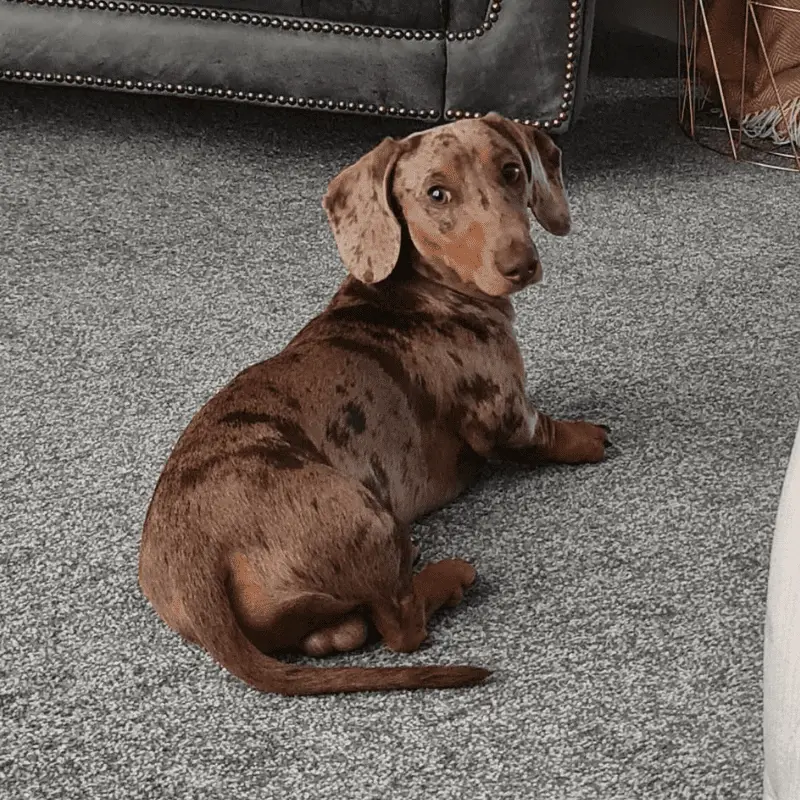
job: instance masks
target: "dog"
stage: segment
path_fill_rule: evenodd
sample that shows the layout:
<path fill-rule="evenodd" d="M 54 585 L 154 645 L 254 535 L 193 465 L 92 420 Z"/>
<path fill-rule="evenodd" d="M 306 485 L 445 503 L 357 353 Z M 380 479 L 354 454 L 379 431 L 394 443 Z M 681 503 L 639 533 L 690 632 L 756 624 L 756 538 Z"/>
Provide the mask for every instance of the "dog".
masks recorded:
<path fill-rule="evenodd" d="M 204 647 L 221 666 L 257 690 L 288 695 L 470 686 L 482 682 L 491 672 L 474 666 L 324 667 L 280 661 L 279 655 L 295 651 L 316 657 L 361 648 L 373 626 L 391 651 L 412 652 L 427 638 L 427 621 L 439 608 L 456 606 L 475 579 L 475 569 L 461 558 L 429 563 L 415 575 L 410 524 L 417 518 L 450 502 L 473 483 L 487 458 L 526 464 L 600 462 L 608 446 L 607 427 L 580 420 L 557 420 L 532 407 L 526 398 L 523 361 L 514 334 L 511 295 L 542 278 L 542 268 L 530 231 L 529 209 L 547 232 L 565 236 L 572 225 L 563 183 L 560 149 L 546 133 L 492 113 L 384 141 L 331 180 L 323 202 L 338 251 L 349 273 L 329 305 L 272 358 L 245 369 L 198 411 L 178 440 L 157 483 L 144 522 L 139 561 L 140 589 L 167 625 L 188 641 Z"/>

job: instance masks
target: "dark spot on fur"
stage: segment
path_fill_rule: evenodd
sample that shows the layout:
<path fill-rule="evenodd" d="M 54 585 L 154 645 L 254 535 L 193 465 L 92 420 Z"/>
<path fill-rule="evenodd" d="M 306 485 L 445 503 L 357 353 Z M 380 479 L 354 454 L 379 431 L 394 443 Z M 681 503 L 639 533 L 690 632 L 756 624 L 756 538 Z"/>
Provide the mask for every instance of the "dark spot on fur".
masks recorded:
<path fill-rule="evenodd" d="M 438 132 L 435 138 L 439 144 L 446 145 L 451 145 L 457 143 L 457 137 L 452 133 L 446 130 L 443 130 Z"/>
<path fill-rule="evenodd" d="M 363 410 L 356 402 L 350 401 L 344 408 L 346 421 L 349 426 L 355 433 L 360 434 L 364 432 L 366 425 L 366 418 Z"/>
<path fill-rule="evenodd" d="M 456 392 L 458 396 L 465 395 L 470 398 L 476 403 L 483 403 L 496 397 L 500 390 L 500 388 L 498 384 L 481 375 L 475 374 L 469 378 L 463 377 L 459 378 L 456 384 Z"/>
<path fill-rule="evenodd" d="M 489 200 L 487 194 L 483 190 L 479 190 L 479 198 L 481 206 L 484 210 L 488 210 L 489 206 Z"/>
<path fill-rule="evenodd" d="M 346 393 L 346 389 L 344 385 L 340 384 L 335 385 L 335 390 L 336 394 L 342 395 Z"/>
<path fill-rule="evenodd" d="M 488 341 L 490 337 L 490 325 L 485 321 L 474 315 L 466 314 L 460 314 L 457 318 L 458 323 L 464 328 L 473 333 L 478 340 L 484 343 Z"/>
<path fill-rule="evenodd" d="M 374 396 L 371 390 L 366 388 L 365 392 L 365 396 L 368 401 L 371 402 L 374 400 Z"/>
<path fill-rule="evenodd" d="M 448 355 L 455 364 L 460 367 L 463 367 L 463 361 L 461 357 L 456 352 L 452 351 L 448 351 Z"/>
<path fill-rule="evenodd" d="M 404 141 L 405 149 L 405 154 L 410 155 L 414 154 L 419 148 L 422 142 L 423 137 L 416 137 Z"/>
<path fill-rule="evenodd" d="M 320 510 L 319 509 L 319 504 L 316 498 L 312 498 L 310 502 L 311 507 L 316 511 Z"/>
<path fill-rule="evenodd" d="M 474 155 L 456 151 L 451 156 L 451 161 L 452 171 L 457 175 L 461 175 L 465 172 L 471 161 L 477 161 L 477 160 Z"/>
<path fill-rule="evenodd" d="M 364 271 L 363 276 L 363 280 L 367 283 L 371 283 L 374 279 L 374 273 L 372 269 L 369 268 Z M 372 263 L 371 258 L 367 258 L 367 262 L 371 267 Z"/>
<path fill-rule="evenodd" d="M 256 443 L 246 445 L 238 450 L 208 460 L 202 464 L 183 473 L 183 481 L 195 483 L 202 478 L 215 463 L 239 457 L 257 457 L 272 467 L 283 469 L 298 469 L 308 462 L 328 463 L 327 459 L 314 444 L 303 429 L 295 421 L 271 414 L 252 414 L 248 412 L 232 412 L 221 419 L 224 423 L 230 425 L 261 424 L 268 425 L 279 438 L 277 440 L 262 438 Z"/>
<path fill-rule="evenodd" d="M 312 460 L 323 463 L 327 463 L 327 460 L 310 439 L 304 430 L 294 421 L 277 416 L 272 418 L 271 425 L 289 446 L 293 450 Z"/>
<path fill-rule="evenodd" d="M 246 458 L 254 457 L 262 460 L 269 466 L 281 469 L 298 469 L 303 467 L 307 461 L 300 454 L 293 452 L 289 446 L 281 443 L 250 444 L 232 454 L 237 457 Z"/>
<path fill-rule="evenodd" d="M 204 480 L 212 470 L 223 464 L 240 459 L 257 458 L 268 467 L 278 469 L 297 469 L 309 462 L 328 463 L 326 458 L 311 441 L 303 429 L 293 421 L 274 414 L 250 412 L 241 410 L 230 412 L 219 420 L 224 425 L 240 428 L 251 425 L 265 426 L 258 430 L 259 438 L 254 442 L 251 434 L 245 440 L 245 444 L 238 449 L 207 457 L 201 452 L 195 456 L 192 449 L 184 450 L 175 468 L 169 468 L 185 488 L 194 488 Z"/>
<path fill-rule="evenodd" d="M 432 323 L 431 326 L 436 333 L 445 338 L 454 339 L 457 335 L 457 326 L 451 321 L 447 320 L 443 320 Z"/>
<path fill-rule="evenodd" d="M 336 191 L 325 194 L 323 205 L 328 212 L 336 211 L 342 209 L 347 205 L 348 193 L 344 191 Z"/>
<path fill-rule="evenodd" d="M 398 313 L 398 312 L 372 305 L 360 304 L 333 309 L 330 313 L 330 317 L 337 322 L 355 323 L 362 327 L 370 327 L 377 328 L 379 335 L 385 337 L 388 331 L 409 335 L 418 330 L 422 321 L 415 315 Z"/>
<path fill-rule="evenodd" d="M 230 412 L 219 420 L 226 424 L 237 426 L 267 422 L 271 421 L 272 415 L 244 410 Z M 283 389 L 270 384 L 258 381 L 258 393 L 271 395 L 290 409 L 294 411 L 300 410 L 301 404 L 297 398 L 289 394 Z M 235 383 L 240 381 L 242 373 L 235 379 Z"/>
<path fill-rule="evenodd" d="M 332 443 L 338 447 L 343 448 L 349 443 L 351 435 L 351 430 L 343 420 L 337 418 L 330 421 L 326 427 L 326 438 Z"/>
<path fill-rule="evenodd" d="M 422 422 L 430 422 L 436 417 L 436 404 L 435 397 L 426 391 L 424 387 L 420 385 L 409 376 L 401 360 L 391 352 L 375 345 L 340 336 L 333 336 L 327 340 L 330 345 L 346 351 L 366 357 L 376 363 L 401 390 L 408 400 L 412 409 Z"/>
<path fill-rule="evenodd" d="M 473 418 L 467 421 L 459 423 L 459 429 L 468 441 L 473 450 L 483 456 L 487 456 L 494 450 L 497 439 L 496 432 L 490 429 L 488 425 L 480 419 Z"/>
<path fill-rule="evenodd" d="M 505 444 L 526 424 L 526 420 L 510 401 L 505 406 L 499 422 L 498 440 Z"/>
<path fill-rule="evenodd" d="M 356 304 L 342 305 L 331 309 L 326 316 L 333 321 L 355 324 L 372 335 L 386 339 L 387 333 L 403 337 L 412 336 L 424 329 L 436 330 L 436 326 L 442 322 L 438 317 L 419 309 L 420 299 L 405 288 L 404 284 L 390 280 L 378 285 L 368 285 L 358 282 L 347 283 L 341 292 L 344 296 L 360 301 Z"/>
<path fill-rule="evenodd" d="M 203 482 L 208 473 L 222 460 L 218 458 L 211 458 L 194 467 L 175 470 L 178 476 L 181 484 L 184 489 L 193 489 Z"/>

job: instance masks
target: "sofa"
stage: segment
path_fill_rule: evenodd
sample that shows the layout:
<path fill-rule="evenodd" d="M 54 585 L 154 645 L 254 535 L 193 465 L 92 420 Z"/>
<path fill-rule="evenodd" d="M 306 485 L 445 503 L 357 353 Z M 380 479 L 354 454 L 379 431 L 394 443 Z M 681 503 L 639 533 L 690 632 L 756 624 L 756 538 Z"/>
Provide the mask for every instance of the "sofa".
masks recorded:
<path fill-rule="evenodd" d="M 436 122 L 474 116 L 493 110 L 522 122 L 558 133 L 567 131 L 580 112 L 588 67 L 595 0 L 209 0 L 204 6 L 181 0 L 159 3 L 137 0 L 0 0 L 0 80 L 230 101 Z"/>

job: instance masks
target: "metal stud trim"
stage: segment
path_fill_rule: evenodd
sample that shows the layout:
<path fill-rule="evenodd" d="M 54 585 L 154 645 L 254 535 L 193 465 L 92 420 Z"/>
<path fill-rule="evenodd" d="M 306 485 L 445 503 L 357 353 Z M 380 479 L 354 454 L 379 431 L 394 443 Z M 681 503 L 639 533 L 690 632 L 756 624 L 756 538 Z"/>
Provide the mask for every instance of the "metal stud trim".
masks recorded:
<path fill-rule="evenodd" d="M 260 26 L 318 33 L 381 37 L 414 40 L 434 40 L 467 41 L 483 35 L 497 22 L 502 8 L 502 0 L 493 0 L 488 4 L 484 22 L 475 28 L 456 31 L 426 30 L 319 22 L 274 16 L 251 12 L 241 12 L 209 9 L 205 7 L 186 5 L 179 6 L 147 3 L 140 0 L 6 0 L 12 2 L 33 5 L 107 11 L 135 14 L 146 14 Z"/>
<path fill-rule="evenodd" d="M 0 71 L 0 78 L 7 81 L 49 84 L 65 84 L 126 91 L 203 97 L 274 106 L 291 106 L 332 111 L 346 111 L 383 116 L 435 120 L 439 118 L 440 112 L 434 109 L 410 109 L 400 104 L 392 105 L 340 100 L 283 95 L 196 85 L 139 81 L 60 73 L 46 73 L 5 69 Z"/>
<path fill-rule="evenodd" d="M 580 26 L 581 9 L 581 0 L 570 0 L 570 8 L 567 38 L 567 57 L 560 111 L 556 117 L 548 120 L 542 120 L 515 118 L 514 121 L 537 128 L 550 129 L 560 127 L 569 115 L 569 110 L 574 103 L 575 76 L 576 58 L 575 50 Z M 484 115 L 479 111 L 449 108 L 445 112 L 445 120 L 452 120 L 478 118 Z M 491 23 L 492 11 L 495 15 L 495 22 L 502 5 L 502 0 L 493 0 L 488 17 Z M 447 37 L 449 41 L 461 41 L 462 37 L 448 33 Z M 476 28 L 475 35 L 480 35 Z"/>
<path fill-rule="evenodd" d="M 446 39 L 451 42 L 474 40 L 492 29 L 502 11 L 502 0 L 492 0 L 487 9 L 486 18 L 481 26 L 464 31 L 419 30 L 365 26 L 292 19 L 245 12 L 229 12 L 191 6 L 174 6 L 150 4 L 133 0 L 5 0 L 32 5 L 106 11 L 134 14 L 146 14 L 234 23 L 316 33 L 425 41 Z M 79 76 L 66 76 L 6 70 L 0 72 L 4 80 L 86 84 L 92 86 L 158 93 L 175 93 L 277 105 L 293 105 L 331 110 L 348 110 L 385 116 L 414 117 L 422 119 L 437 119 L 440 113 L 435 110 L 419 110 L 347 101 L 338 101 L 238 91 L 231 89 L 108 79 Z M 547 129 L 560 126 L 568 117 L 568 111 L 574 101 L 574 84 L 575 50 L 580 24 L 581 0 L 570 0 L 570 7 L 565 80 L 560 114 L 552 120 L 515 119 L 524 124 Z M 447 120 L 481 117 L 481 112 L 459 109 L 447 109 L 444 115 Z"/>
<path fill-rule="evenodd" d="M 493 0 L 488 6 L 485 18 L 482 24 L 474 28 L 458 31 L 448 31 L 446 34 L 446 39 L 451 42 L 457 42 L 470 41 L 482 36 L 493 28 L 494 24 L 498 21 L 502 8 L 502 0 Z"/>
<path fill-rule="evenodd" d="M 105 11 L 134 15 L 138 14 L 248 25 L 324 34 L 422 41 L 443 40 L 446 35 L 444 31 L 434 30 L 411 29 L 313 21 L 254 13 L 209 9 L 205 7 L 185 5 L 180 6 L 146 3 L 139 0 L 7 0 L 7 2 L 82 10 Z"/>

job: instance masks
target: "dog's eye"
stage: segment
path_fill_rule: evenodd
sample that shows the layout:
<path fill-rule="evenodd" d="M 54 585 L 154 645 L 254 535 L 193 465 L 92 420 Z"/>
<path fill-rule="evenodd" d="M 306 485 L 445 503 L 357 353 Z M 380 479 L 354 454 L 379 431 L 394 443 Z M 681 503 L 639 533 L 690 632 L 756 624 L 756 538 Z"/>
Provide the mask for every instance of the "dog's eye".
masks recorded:
<path fill-rule="evenodd" d="M 438 204 L 443 204 L 449 202 L 450 198 L 450 193 L 446 190 L 439 186 L 433 186 L 428 189 L 427 194 L 432 201 Z"/>
<path fill-rule="evenodd" d="M 502 175 L 507 184 L 515 184 L 519 179 L 521 175 L 521 169 L 516 163 L 508 163 L 502 167 Z"/>

